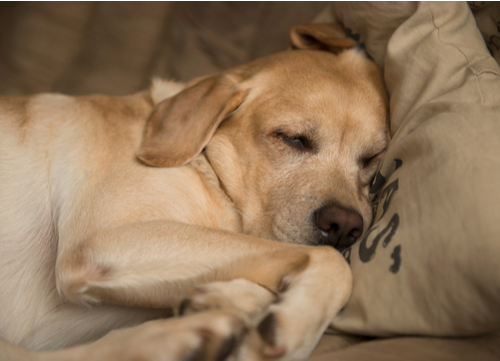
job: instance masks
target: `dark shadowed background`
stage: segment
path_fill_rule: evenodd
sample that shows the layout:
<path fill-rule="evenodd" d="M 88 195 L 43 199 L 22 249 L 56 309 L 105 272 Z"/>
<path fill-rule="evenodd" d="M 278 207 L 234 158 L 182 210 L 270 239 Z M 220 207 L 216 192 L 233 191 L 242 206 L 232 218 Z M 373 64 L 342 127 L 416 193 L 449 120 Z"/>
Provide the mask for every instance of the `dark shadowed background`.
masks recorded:
<path fill-rule="evenodd" d="M 49 91 L 73 94 L 101 93 L 118 95 L 127 94 L 147 88 L 153 76 L 183 80 L 219 71 L 277 51 L 284 50 L 288 47 L 288 30 L 292 24 L 312 21 L 325 6 L 322 2 L 93 2 L 39 2 L 9 3 L 1 2 L 0 10 L 0 95 L 18 95 Z"/>

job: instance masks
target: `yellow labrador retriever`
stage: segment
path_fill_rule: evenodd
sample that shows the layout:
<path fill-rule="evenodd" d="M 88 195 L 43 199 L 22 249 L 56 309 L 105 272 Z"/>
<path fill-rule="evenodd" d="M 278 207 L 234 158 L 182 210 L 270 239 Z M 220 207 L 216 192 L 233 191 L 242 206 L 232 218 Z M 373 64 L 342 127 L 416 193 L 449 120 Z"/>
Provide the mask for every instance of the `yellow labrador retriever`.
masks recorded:
<path fill-rule="evenodd" d="M 222 359 L 231 354 L 240 359 L 271 358 L 289 360 L 305 359 L 333 318 L 350 297 L 351 275 L 347 264 L 335 248 L 347 247 L 365 231 L 372 220 L 368 187 L 388 142 L 387 102 L 381 74 L 374 64 L 358 51 L 336 26 L 299 26 L 292 31 L 292 42 L 301 50 L 282 52 L 221 73 L 191 81 L 187 86 L 158 80 L 149 91 L 125 97 L 97 96 L 72 97 L 50 94 L 21 98 L 0 98 L 0 338 L 0 360 L 147 360 Z M 95 342 L 109 331 L 138 324 L 142 325 L 116 331 Z"/>

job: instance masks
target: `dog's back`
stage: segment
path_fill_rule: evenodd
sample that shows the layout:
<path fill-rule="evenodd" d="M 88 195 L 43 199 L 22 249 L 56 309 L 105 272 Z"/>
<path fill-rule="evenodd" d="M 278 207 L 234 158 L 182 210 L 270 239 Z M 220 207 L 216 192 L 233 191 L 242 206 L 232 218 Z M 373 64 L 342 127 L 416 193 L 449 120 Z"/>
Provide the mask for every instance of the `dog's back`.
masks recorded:
<path fill-rule="evenodd" d="M 77 209 L 69 200 L 78 200 L 78 187 L 92 177 L 100 177 L 95 172 L 124 162 L 117 162 L 116 157 L 134 158 L 134 153 L 140 142 L 141 130 L 152 106 L 145 97 L 114 98 L 99 96 L 75 98 L 58 95 L 41 95 L 36 97 L 18 98 L 0 98 L 0 207 L 0 286 L 3 294 L 0 300 L 0 336 L 12 342 L 29 347 L 44 348 L 44 341 L 37 330 L 44 329 L 44 337 L 59 340 L 63 346 L 70 328 L 79 328 L 78 332 L 83 333 L 81 328 L 93 323 L 77 321 L 90 317 L 102 320 L 103 328 L 110 318 L 117 319 L 123 316 L 115 307 L 106 310 L 102 308 L 86 309 L 63 303 L 56 288 L 54 272 L 58 245 L 58 230 L 69 217 L 85 217 L 85 215 L 72 214 L 72 209 Z M 66 315 L 61 317 L 61 309 L 67 309 Z M 119 153 L 112 150 L 119 146 Z"/>

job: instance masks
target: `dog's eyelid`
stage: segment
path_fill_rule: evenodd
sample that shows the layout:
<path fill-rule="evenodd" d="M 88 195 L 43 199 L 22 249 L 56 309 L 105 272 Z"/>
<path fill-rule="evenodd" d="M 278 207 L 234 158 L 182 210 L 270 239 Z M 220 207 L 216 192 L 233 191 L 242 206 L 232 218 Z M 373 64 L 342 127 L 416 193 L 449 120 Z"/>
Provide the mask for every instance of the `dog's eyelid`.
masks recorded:
<path fill-rule="evenodd" d="M 293 135 L 288 134 L 281 130 L 278 130 L 273 133 L 274 136 L 279 138 L 288 145 L 298 150 L 305 151 L 310 151 L 314 150 L 313 145 L 309 137 L 303 134 Z"/>
<path fill-rule="evenodd" d="M 375 160 L 385 153 L 386 149 L 385 147 L 384 149 L 372 155 L 364 157 L 363 156 L 360 160 L 361 165 L 365 168 L 369 167 L 373 162 Z"/>

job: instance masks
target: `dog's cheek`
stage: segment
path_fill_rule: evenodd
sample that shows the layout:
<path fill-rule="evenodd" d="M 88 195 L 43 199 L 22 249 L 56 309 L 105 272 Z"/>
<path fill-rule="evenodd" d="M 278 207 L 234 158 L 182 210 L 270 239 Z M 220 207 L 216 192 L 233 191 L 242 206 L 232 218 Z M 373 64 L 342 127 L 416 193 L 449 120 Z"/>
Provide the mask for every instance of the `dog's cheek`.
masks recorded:
<path fill-rule="evenodd" d="M 274 210 L 272 227 L 273 239 L 286 243 L 291 243 L 312 245 L 317 244 L 315 240 L 316 236 L 314 227 L 313 210 L 318 202 L 316 197 L 311 195 L 307 196 L 306 195 L 296 196 L 290 193 L 285 193 L 280 198 Z"/>

